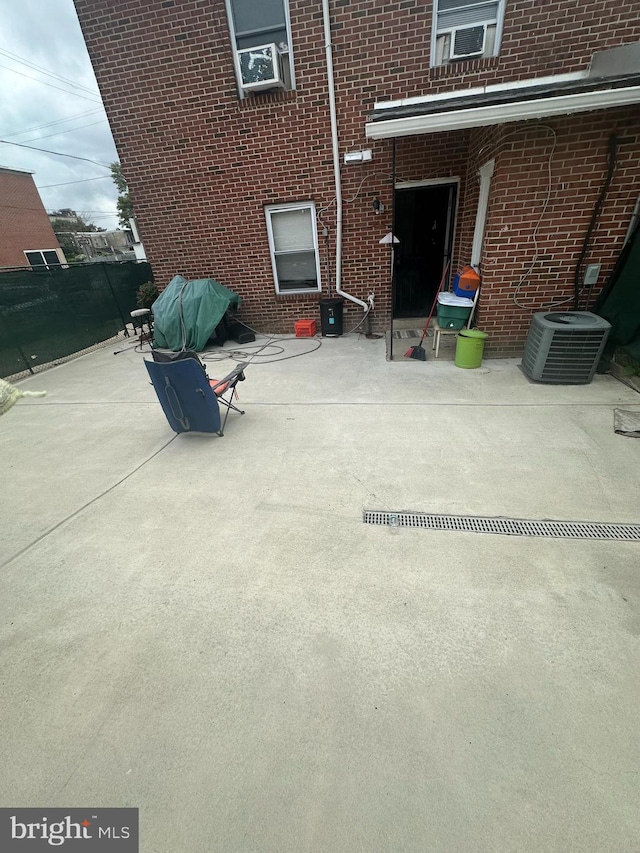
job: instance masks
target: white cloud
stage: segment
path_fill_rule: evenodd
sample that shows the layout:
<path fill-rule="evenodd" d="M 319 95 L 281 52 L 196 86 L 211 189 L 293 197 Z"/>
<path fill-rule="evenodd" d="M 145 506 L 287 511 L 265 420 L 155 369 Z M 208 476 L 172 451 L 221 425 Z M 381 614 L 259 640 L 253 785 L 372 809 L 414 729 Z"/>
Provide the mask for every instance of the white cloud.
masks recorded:
<path fill-rule="evenodd" d="M 0 67 L 0 121 L 0 138 L 109 164 L 118 158 L 72 0 L 19 0 L 2 0 L 2 29 L 0 33 Z M 33 172 L 45 207 L 49 210 L 65 207 L 86 213 L 95 224 L 107 228 L 117 227 L 116 201 L 117 191 L 106 168 L 95 164 L 31 150 L 14 145 L 0 144 L 0 166 Z M 69 84 L 45 75 L 7 55 L 7 52 L 86 88 L 74 90 Z M 103 176 L 107 177 L 66 186 L 47 186 Z M 71 121 L 50 124 L 75 115 Z"/>

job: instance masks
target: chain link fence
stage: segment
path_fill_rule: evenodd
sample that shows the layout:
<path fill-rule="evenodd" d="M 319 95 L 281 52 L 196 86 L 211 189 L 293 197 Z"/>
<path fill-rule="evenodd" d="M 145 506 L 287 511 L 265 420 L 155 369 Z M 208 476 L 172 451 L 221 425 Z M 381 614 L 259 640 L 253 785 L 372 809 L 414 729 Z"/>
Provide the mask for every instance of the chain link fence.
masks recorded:
<path fill-rule="evenodd" d="M 0 271 L 0 377 L 5 378 L 26 371 L 34 372 L 37 367 L 88 349 L 119 334 L 131 321 L 130 312 L 136 308 L 136 294 L 141 284 L 153 280 L 150 264 L 143 262 L 74 264 L 66 268 L 36 270 L 22 269 Z"/>

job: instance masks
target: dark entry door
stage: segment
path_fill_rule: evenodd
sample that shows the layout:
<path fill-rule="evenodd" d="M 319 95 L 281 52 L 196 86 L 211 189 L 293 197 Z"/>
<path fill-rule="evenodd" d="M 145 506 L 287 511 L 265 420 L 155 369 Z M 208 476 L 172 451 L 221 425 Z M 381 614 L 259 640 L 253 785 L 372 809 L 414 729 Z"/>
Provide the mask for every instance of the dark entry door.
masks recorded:
<path fill-rule="evenodd" d="M 457 195 L 457 184 L 440 185 L 400 189 L 395 190 L 395 232 L 399 242 L 395 247 L 395 284 L 394 317 L 423 317 L 428 315 L 446 264 L 450 260 Z"/>

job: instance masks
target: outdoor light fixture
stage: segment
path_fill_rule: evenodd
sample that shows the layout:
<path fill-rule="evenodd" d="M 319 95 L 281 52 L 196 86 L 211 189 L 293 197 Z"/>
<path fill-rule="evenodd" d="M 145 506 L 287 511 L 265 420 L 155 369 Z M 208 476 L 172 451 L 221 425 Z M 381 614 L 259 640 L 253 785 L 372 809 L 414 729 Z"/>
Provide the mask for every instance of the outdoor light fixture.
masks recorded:
<path fill-rule="evenodd" d="M 371 161 L 372 159 L 372 149 L 365 149 L 367 150 L 349 152 L 345 153 L 344 158 L 345 164 L 359 163 Z"/>
<path fill-rule="evenodd" d="M 373 201 L 373 208 L 375 213 L 377 214 L 381 214 L 384 210 L 384 206 L 380 201 L 378 197 L 375 197 Z"/>

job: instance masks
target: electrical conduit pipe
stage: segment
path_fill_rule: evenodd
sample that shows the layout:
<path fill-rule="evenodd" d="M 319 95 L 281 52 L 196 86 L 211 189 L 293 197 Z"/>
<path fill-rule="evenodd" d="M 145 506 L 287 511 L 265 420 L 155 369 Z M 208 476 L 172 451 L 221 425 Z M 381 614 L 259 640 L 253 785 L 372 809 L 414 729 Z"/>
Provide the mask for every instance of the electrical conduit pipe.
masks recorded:
<path fill-rule="evenodd" d="M 323 0 L 323 16 L 330 113 L 334 171 L 336 204 L 336 236 L 335 287 L 337 294 L 363 307 L 364 311 L 370 311 L 373 306 L 373 297 L 369 297 L 369 303 L 345 292 L 341 287 L 341 268 L 343 221 L 343 208 L 341 186 L 340 163 L 334 81 L 330 19 L 329 0 Z"/>

